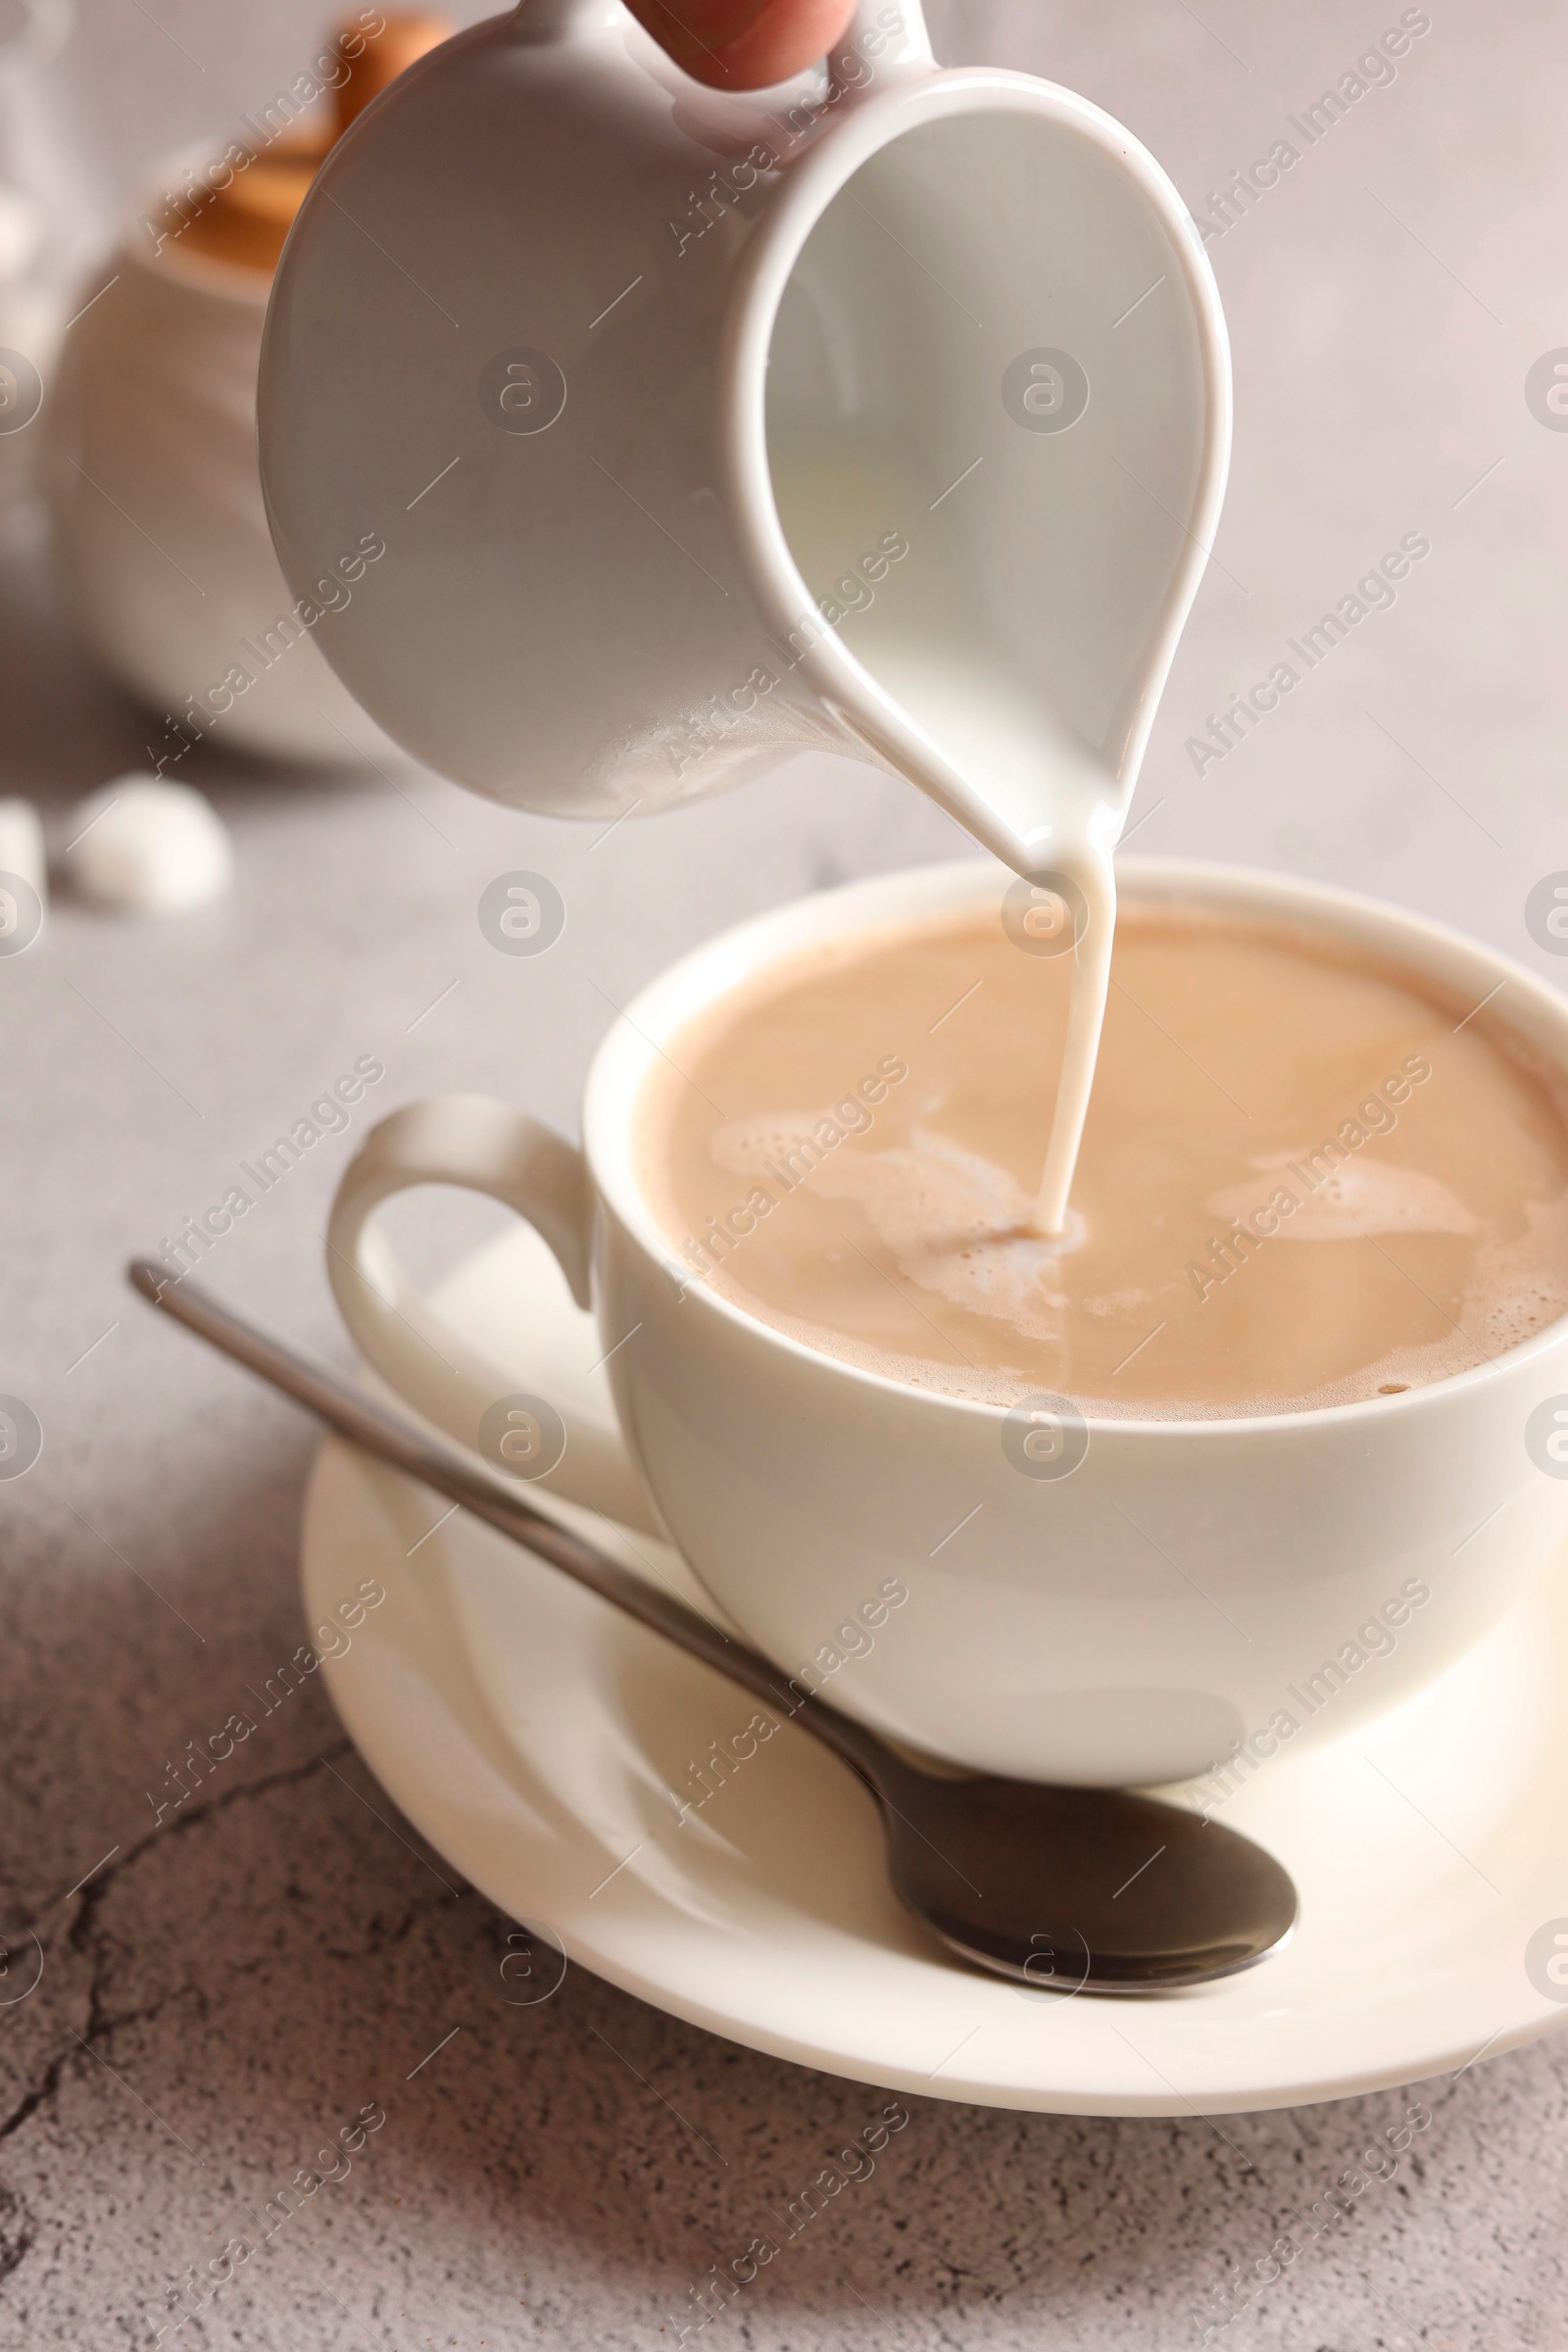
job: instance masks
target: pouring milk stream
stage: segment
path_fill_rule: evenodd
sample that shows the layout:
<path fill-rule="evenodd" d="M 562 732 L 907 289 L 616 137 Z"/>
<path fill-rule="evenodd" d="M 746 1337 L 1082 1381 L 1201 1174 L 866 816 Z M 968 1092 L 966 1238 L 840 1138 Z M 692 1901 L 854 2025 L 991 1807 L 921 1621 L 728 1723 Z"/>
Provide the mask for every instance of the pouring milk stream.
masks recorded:
<path fill-rule="evenodd" d="M 263 479 L 279 559 L 320 647 L 364 708 L 418 759 L 502 802 L 601 820 L 701 795 L 807 747 L 869 756 L 929 792 L 985 847 L 1042 888 L 1045 918 L 1072 924 L 1075 964 L 1068 1040 L 1034 1225 L 1062 1234 L 1106 999 L 1116 897 L 1111 862 L 1157 703 L 1219 513 L 1230 435 L 1228 346 L 1211 271 L 1179 196 L 1152 158 L 1108 116 L 1058 86 L 997 69 L 937 70 L 916 0 L 864 0 L 840 50 L 818 72 L 767 92 L 726 95 L 690 82 L 614 0 L 528 0 L 432 51 L 363 116 L 325 164 L 285 249 L 269 318 L 259 400 Z M 317 611 L 368 534 L 385 540 L 386 558 Z"/>

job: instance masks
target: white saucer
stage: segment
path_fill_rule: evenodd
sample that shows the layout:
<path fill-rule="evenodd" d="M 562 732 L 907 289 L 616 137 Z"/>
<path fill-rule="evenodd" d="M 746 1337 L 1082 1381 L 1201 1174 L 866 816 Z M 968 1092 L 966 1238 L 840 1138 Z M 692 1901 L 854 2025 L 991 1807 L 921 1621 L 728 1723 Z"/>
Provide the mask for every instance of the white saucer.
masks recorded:
<path fill-rule="evenodd" d="M 429 1841 L 505 1912 L 557 1936 L 571 1960 L 682 2018 L 774 2055 L 894 2089 L 1026 2110 L 1118 2115 L 1258 2110 L 1418 2082 L 1534 2038 L 1568 2017 L 1525 1973 L 1529 1937 L 1568 1910 L 1568 1586 L 1560 1569 L 1442 1684 L 1337 1746 L 1267 1765 L 1223 1814 L 1287 1864 L 1301 1893 L 1301 1923 L 1287 1949 L 1250 1973 L 1190 1993 L 1144 2001 L 1036 1993 L 963 1971 L 927 1942 L 888 1892 L 872 1799 L 809 1738 L 787 1725 L 682 1825 L 669 1791 L 690 1795 L 689 1768 L 748 1724 L 752 1700 L 459 1512 L 417 1486 L 329 1443 L 317 1463 L 306 1509 L 303 1569 L 312 1626 L 368 1576 L 387 1590 L 327 1675 L 337 1709 L 372 1771 Z M 438 1296 L 519 1387 L 551 1394 L 571 1420 L 609 1412 L 602 1381 L 586 1377 L 598 1346 L 534 1236 L 517 1229 L 466 1263 Z M 561 1514 L 702 1602 L 676 1554 L 563 1505 Z"/>

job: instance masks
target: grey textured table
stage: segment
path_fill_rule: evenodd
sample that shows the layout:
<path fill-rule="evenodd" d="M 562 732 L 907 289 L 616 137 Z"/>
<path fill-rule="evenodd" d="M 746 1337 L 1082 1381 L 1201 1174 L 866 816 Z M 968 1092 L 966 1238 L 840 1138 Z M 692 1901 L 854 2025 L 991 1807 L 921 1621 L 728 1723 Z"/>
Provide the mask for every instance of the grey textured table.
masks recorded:
<path fill-rule="evenodd" d="M 188 2266 L 206 2264 L 344 2119 L 378 2099 L 385 2126 L 172 2342 L 275 2348 L 658 2345 L 693 2324 L 692 2285 L 877 2107 L 873 2093 L 707 2038 L 576 1971 L 543 2008 L 506 2006 L 497 1967 L 507 1926 L 471 1891 L 450 1894 L 310 1687 L 270 1719 L 214 1790 L 155 1831 L 152 1799 L 172 1760 L 301 1641 L 295 1540 L 312 1436 L 299 1419 L 127 1299 L 121 1262 L 210 1200 L 360 1053 L 387 1064 L 367 1113 L 438 1084 L 501 1090 L 569 1128 L 577 1082 L 608 1010 L 685 945 L 761 905 L 855 872 L 950 854 L 954 829 L 907 792 L 850 765 L 802 760 L 756 788 L 612 837 L 509 817 L 433 779 L 324 781 L 210 763 L 203 776 L 239 836 L 239 887 L 220 908 L 145 929 L 62 906 L 45 945 L 0 966 L 5 1209 L 0 1386 L 32 1401 L 48 1434 L 37 1469 L 2 1490 L 6 1918 L 36 1917 L 46 1958 L 37 1989 L 0 2012 L 0 2346 L 150 2345 Z M 1526 369 L 1568 335 L 1561 222 L 1568 219 L 1568 59 L 1556 11 L 1432 1 L 1432 30 L 1212 246 L 1237 348 L 1239 428 L 1230 508 L 1145 770 L 1140 847 L 1231 857 L 1347 880 L 1454 920 L 1556 974 L 1523 929 L 1528 888 L 1568 861 L 1562 784 L 1568 436 L 1543 428 L 1524 401 Z M 873 2177 L 802 2236 L 712 2331 L 775 2347 L 1197 2345 L 1200 2306 L 1396 2114 L 1396 2095 L 1226 2122 L 1066 2123 L 919 2102 Z M 1562 2346 L 1564 2047 L 1550 2040 L 1422 2089 L 1435 2121 L 1393 2186 L 1324 2237 L 1228 2330 L 1242 2347 Z M 1044 70 L 1121 114 L 1166 161 L 1195 210 L 1344 73 L 1398 10 L 1186 0 L 963 0 L 932 9 L 941 51 Z M 106 183 L 257 102 L 310 53 L 314 8 L 221 0 L 90 0 L 67 73 Z M 56 807 L 142 757 L 139 716 L 90 669 L 53 607 L 44 551 L 16 548 L 3 574 L 1 784 Z M 352 1139 L 326 1139 L 214 1253 L 210 1279 L 253 1311 L 344 1361 L 319 1266 L 323 1209 Z M 1186 741 L 1407 530 L 1428 535 L 1433 554 L 1247 744 L 1197 773 Z M 482 885 L 519 864 L 550 872 L 571 908 L 564 940 L 538 963 L 495 956 L 473 921 Z M 24 1984 L 32 1946 L 16 1933 L 0 1995 Z"/>

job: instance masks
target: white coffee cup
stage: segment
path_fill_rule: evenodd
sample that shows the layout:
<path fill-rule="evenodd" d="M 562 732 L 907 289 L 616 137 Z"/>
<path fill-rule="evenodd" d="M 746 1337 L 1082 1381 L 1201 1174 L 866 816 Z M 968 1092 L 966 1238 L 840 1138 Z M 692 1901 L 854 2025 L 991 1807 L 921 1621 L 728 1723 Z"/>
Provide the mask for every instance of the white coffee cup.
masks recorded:
<path fill-rule="evenodd" d="M 713 1293 L 682 1265 L 639 1186 L 633 1136 L 641 1089 L 676 1031 L 749 976 L 823 938 L 961 907 L 995 907 L 1007 879 L 994 865 L 963 864 L 894 875 L 803 901 L 739 927 L 690 956 L 645 990 L 601 1045 L 587 1080 L 581 1153 L 520 1111 L 474 1097 L 439 1098 L 400 1109 L 371 1132 L 341 1184 L 329 1231 L 328 1269 L 343 1315 L 370 1363 L 415 1406 L 469 1446 L 516 1383 L 483 1360 L 406 1285 L 374 1225 L 380 1202 L 415 1184 L 451 1183 L 489 1192 L 538 1228 L 597 1325 L 634 1475 L 605 1431 L 567 1430 L 564 1456 L 539 1416 L 517 1413 L 512 1466 L 636 1524 L 653 1525 L 643 1494 L 721 1609 L 780 1665 L 885 1734 L 968 1767 L 1084 1785 L 1142 1786 L 1198 1776 L 1242 1744 L 1254 1758 L 1353 1730 L 1456 1660 L 1519 1595 L 1568 1526 L 1568 1471 L 1540 1433 L 1560 1394 L 1568 1432 L 1568 1322 L 1559 1322 L 1478 1370 L 1369 1401 L 1247 1419 L 1089 1421 L 1086 1450 L 1071 1416 L 1037 1416 L 917 1390 L 814 1351 Z M 1516 1030 L 1568 1072 L 1568 1004 L 1506 958 L 1409 913 L 1316 884 L 1180 861 L 1128 861 L 1119 868 L 1124 899 L 1310 924 L 1435 978 L 1472 1006 L 1491 996 Z"/>

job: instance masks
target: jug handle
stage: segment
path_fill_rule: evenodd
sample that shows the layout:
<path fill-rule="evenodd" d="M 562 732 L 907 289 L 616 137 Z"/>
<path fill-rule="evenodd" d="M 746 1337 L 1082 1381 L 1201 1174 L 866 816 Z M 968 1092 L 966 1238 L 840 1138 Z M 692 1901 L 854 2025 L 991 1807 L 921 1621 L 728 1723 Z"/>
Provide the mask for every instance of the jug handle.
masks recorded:
<path fill-rule="evenodd" d="M 513 19 L 513 37 L 543 45 L 600 31 L 611 25 L 621 13 L 621 0 L 517 0 Z"/>
<path fill-rule="evenodd" d="M 931 67 L 935 62 L 923 12 L 923 0 L 859 0 L 839 50 L 853 50 L 892 66 Z M 897 23 L 890 35 L 890 22 L 896 19 Z"/>

